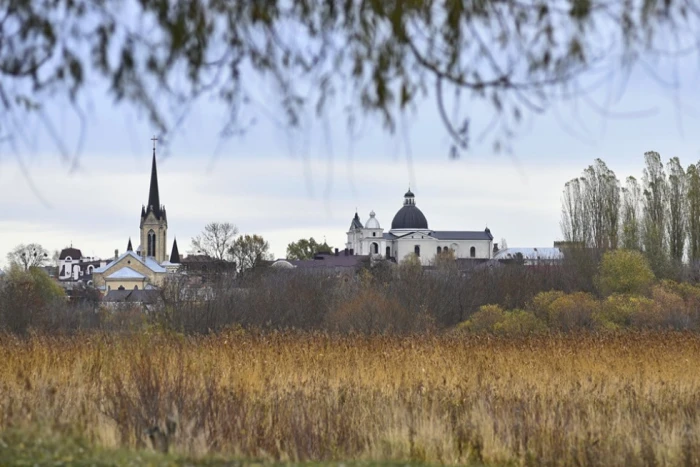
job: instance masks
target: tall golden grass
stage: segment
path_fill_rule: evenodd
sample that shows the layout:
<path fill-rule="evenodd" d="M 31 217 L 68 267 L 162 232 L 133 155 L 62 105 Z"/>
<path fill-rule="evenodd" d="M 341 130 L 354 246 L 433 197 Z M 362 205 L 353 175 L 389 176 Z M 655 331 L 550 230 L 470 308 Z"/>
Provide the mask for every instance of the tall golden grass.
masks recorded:
<path fill-rule="evenodd" d="M 700 463 L 700 335 L 673 333 L 550 336 L 516 339 L 456 335 L 428 335 L 409 337 L 355 337 L 291 333 L 261 334 L 233 331 L 214 336 L 193 338 L 156 334 L 134 336 L 88 335 L 66 338 L 35 336 L 25 340 L 4 335 L 0 341 L 0 430 L 42 427 L 60 433 L 78 434 L 104 446 L 147 447 L 146 430 L 170 417 L 179 424 L 171 449 L 190 455 L 212 453 L 267 460 L 400 460 L 447 464 L 512 462 L 534 465 L 671 465 Z"/>

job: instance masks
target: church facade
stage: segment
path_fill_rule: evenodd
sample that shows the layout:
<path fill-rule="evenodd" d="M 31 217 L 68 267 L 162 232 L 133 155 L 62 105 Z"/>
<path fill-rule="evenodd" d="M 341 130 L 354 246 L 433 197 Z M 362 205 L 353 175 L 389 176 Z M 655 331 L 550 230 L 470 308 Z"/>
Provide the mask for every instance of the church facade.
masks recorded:
<path fill-rule="evenodd" d="M 416 255 L 423 265 L 430 265 L 439 253 L 450 251 L 458 258 L 491 259 L 493 249 L 493 237 L 488 227 L 481 231 L 442 231 L 429 229 L 426 217 L 416 205 L 415 195 L 409 190 L 404 196 L 404 203 L 392 220 L 391 229 L 387 232 L 381 226 L 374 212 L 370 212 L 368 220 L 363 225 L 357 213 L 352 220 L 347 236 L 346 248 L 354 255 L 368 255 L 400 261 L 411 255 Z"/>
<path fill-rule="evenodd" d="M 160 203 L 157 169 L 155 141 L 154 137 L 154 145 L 148 201 L 148 205 L 142 206 L 140 220 L 140 244 L 136 251 L 133 250 L 131 239 L 129 239 L 126 251 L 120 255 L 115 250 L 115 258 L 107 264 L 92 271 L 94 286 L 107 294 L 111 291 L 124 290 L 142 290 L 162 286 L 168 274 L 176 272 L 180 265 L 180 260 L 176 239 L 173 243 L 170 256 L 167 255 L 167 242 L 168 224 L 165 206 Z"/>

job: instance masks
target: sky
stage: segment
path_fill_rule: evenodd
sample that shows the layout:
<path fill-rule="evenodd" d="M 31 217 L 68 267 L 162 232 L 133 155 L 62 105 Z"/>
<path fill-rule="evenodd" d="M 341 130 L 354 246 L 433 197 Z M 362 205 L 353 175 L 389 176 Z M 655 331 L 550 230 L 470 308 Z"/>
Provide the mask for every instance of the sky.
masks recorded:
<path fill-rule="evenodd" d="M 356 210 L 364 223 L 373 209 L 380 223 L 387 231 L 409 185 L 432 230 L 481 230 L 488 226 L 498 243 L 505 238 L 509 247 L 548 246 L 560 238 L 561 192 L 566 181 L 579 175 L 596 158 L 602 158 L 621 180 L 630 175 L 641 177 L 644 151 L 657 150 L 664 160 L 678 156 L 684 166 L 700 160 L 699 108 L 700 91 L 692 85 L 698 78 L 698 64 L 691 61 L 672 71 L 681 84 L 674 90 L 637 68 L 623 87 L 611 82 L 620 98 L 603 113 L 580 101 L 559 103 L 543 114 L 528 114 L 509 142 L 512 152 L 494 152 L 490 139 L 473 142 L 457 161 L 449 158 L 450 141 L 438 117 L 435 102 L 430 95 L 403 118 L 394 135 L 386 131 L 378 120 L 368 116 L 357 133 L 349 137 L 342 112 L 334 111 L 322 119 L 309 117 L 298 130 L 276 124 L 274 95 L 258 88 L 259 108 L 253 110 L 256 122 L 241 136 L 223 138 L 219 135 L 227 113 L 219 103 L 201 99 L 192 105 L 179 130 L 162 137 L 158 152 L 160 199 L 167 209 L 169 242 L 177 238 L 180 252 L 190 251 L 190 240 L 210 221 L 234 222 L 242 234 L 259 234 L 269 241 L 273 257 L 284 257 L 287 243 L 310 236 L 343 249 L 349 224 Z M 18 244 L 36 242 L 52 252 L 72 244 L 88 256 L 111 257 L 116 249 L 123 252 L 130 237 L 138 244 L 141 205 L 147 202 L 154 129 L 145 117 L 126 105 L 115 105 L 107 94 L 94 87 L 84 108 L 84 123 L 60 100 L 48 104 L 47 114 L 58 140 L 38 117 L 26 117 L 23 139 L 14 147 L 0 141 L 0 267 L 7 266 L 6 254 Z M 489 108 L 479 101 L 462 101 L 476 127 L 490 120 Z M 606 90 L 589 96 L 595 101 L 605 102 Z"/>

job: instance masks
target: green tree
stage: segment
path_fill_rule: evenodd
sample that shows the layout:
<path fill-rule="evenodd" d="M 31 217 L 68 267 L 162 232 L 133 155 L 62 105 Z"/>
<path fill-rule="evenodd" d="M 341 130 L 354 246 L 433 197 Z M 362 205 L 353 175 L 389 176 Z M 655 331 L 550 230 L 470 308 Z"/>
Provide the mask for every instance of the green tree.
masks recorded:
<path fill-rule="evenodd" d="M 562 202 L 562 216 L 561 227 L 565 240 L 600 249 L 617 248 L 619 235 L 620 193 L 619 181 L 613 171 L 600 159 L 596 159 L 592 165 L 585 169 L 581 177 L 568 182 L 565 186 Z"/>
<path fill-rule="evenodd" d="M 0 289 L 0 327 L 12 332 L 24 333 L 32 325 L 37 324 L 42 321 L 48 321 L 51 306 L 64 298 L 65 294 L 62 288 L 41 269 L 37 267 L 31 267 L 26 271 L 19 265 L 14 264 L 3 278 L 3 283 Z"/>
<path fill-rule="evenodd" d="M 642 253 L 632 250 L 618 250 L 606 252 L 601 262 L 597 283 L 600 291 L 603 295 L 609 295 L 614 293 L 625 294 L 643 294 L 649 291 L 655 277 L 647 259 Z"/>
<path fill-rule="evenodd" d="M 700 164 L 691 164 L 687 170 L 687 185 L 688 199 L 687 210 L 688 208 L 687 217 L 688 238 L 689 244 L 689 257 L 691 261 L 696 261 L 700 260 Z"/>
<path fill-rule="evenodd" d="M 288 243 L 287 250 L 287 259 L 292 260 L 299 260 L 312 259 L 316 254 L 323 253 L 331 253 L 332 249 L 325 241 L 321 245 L 312 237 L 308 239 L 301 239 L 296 242 Z"/>
<path fill-rule="evenodd" d="M 248 235 L 238 236 L 229 249 L 229 257 L 234 261 L 239 272 L 242 272 L 253 268 L 257 266 L 263 261 L 271 260 L 272 256 L 269 251 L 269 243 L 261 236 L 255 235 Z"/>
<path fill-rule="evenodd" d="M 674 156 L 667 165 L 668 175 L 667 200 L 667 230 L 668 236 L 670 257 L 674 260 L 678 262 L 682 261 L 684 255 L 685 249 L 687 214 L 688 193 L 687 188 L 687 175 L 678 158 Z"/>
<path fill-rule="evenodd" d="M 659 154 L 652 151 L 645 153 L 645 166 L 643 180 L 643 242 L 644 250 L 656 274 L 664 273 L 666 264 L 666 232 L 667 218 L 666 213 L 667 201 L 667 181 L 664 167 Z"/>
<path fill-rule="evenodd" d="M 570 92 L 572 86 L 591 66 L 629 69 L 638 58 L 657 57 L 662 47 L 665 57 L 681 56 L 687 42 L 694 43 L 699 13 L 693 0 L 669 0 L 662 2 L 595 2 L 580 0 L 559 3 L 506 0 L 495 2 L 432 1 L 374 1 L 282 0 L 256 1 L 191 0 L 186 2 L 65 0 L 41 1 L 0 1 L 3 45 L 0 60 L 0 136 L 16 130 L 17 114 L 44 110 L 49 100 L 79 102 L 89 94 L 86 84 L 104 85 L 119 104 L 125 102 L 141 111 L 163 132 L 178 124 L 182 110 L 195 98 L 215 98 L 227 105 L 230 115 L 223 128 L 229 133 L 248 121 L 245 107 L 254 101 L 246 91 L 246 83 L 268 80 L 277 94 L 281 114 L 291 126 L 301 125 L 303 111 L 324 113 L 330 102 L 347 89 L 348 126 L 367 113 L 379 116 L 388 130 L 394 131 L 398 119 L 431 89 L 447 133 L 454 142 L 453 153 L 468 146 L 470 114 L 446 112 L 447 98 L 466 104 L 475 99 L 485 102 L 499 118 L 496 142 L 510 134 L 525 112 L 540 112 Z"/>
<path fill-rule="evenodd" d="M 31 243 L 29 244 L 21 244 L 15 247 L 12 251 L 8 253 L 7 257 L 10 267 L 17 266 L 24 271 L 28 271 L 31 267 L 37 267 L 45 265 L 49 260 L 48 251 L 39 244 L 35 243 Z"/>
<path fill-rule="evenodd" d="M 641 249 L 640 217 L 639 213 L 642 195 L 641 188 L 635 177 L 629 176 L 626 181 L 626 185 L 622 190 L 621 221 L 621 247 L 625 249 Z"/>

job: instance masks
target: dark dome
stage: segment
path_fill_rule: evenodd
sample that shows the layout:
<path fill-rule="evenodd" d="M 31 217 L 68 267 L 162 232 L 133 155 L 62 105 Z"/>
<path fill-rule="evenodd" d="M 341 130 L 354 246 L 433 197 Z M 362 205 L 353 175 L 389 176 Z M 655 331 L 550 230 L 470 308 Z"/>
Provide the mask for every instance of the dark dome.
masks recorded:
<path fill-rule="evenodd" d="M 404 205 L 396 214 L 392 221 L 391 228 L 394 229 L 428 229 L 428 224 L 426 218 L 419 208 L 414 205 Z"/>

